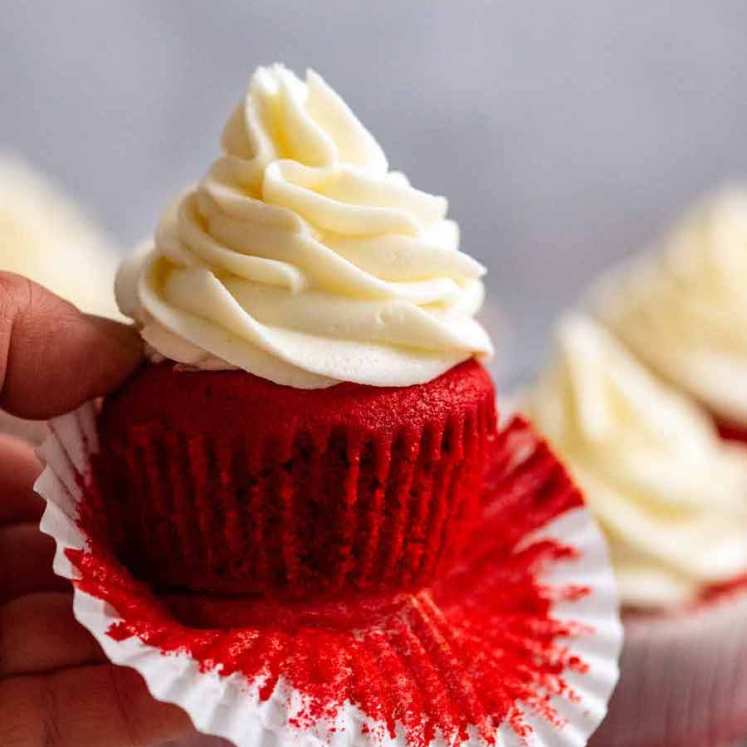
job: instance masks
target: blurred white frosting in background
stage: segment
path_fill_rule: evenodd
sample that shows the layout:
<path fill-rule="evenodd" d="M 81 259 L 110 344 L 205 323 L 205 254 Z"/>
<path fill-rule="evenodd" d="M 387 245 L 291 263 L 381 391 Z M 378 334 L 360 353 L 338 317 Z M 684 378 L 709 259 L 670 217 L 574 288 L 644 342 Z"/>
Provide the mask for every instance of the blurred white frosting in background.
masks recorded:
<path fill-rule="evenodd" d="M 121 319 L 114 300 L 113 285 L 119 256 L 112 245 L 78 207 L 44 176 L 16 156 L 0 154 L 0 271 L 7 271 L 27 276 L 71 302 L 85 312 Z M 44 437 L 44 423 L 15 418 L 0 410 L 0 432 L 11 432 L 36 443 Z"/>
<path fill-rule="evenodd" d="M 747 186 L 725 188 L 696 203 L 652 250 L 637 258 L 635 262 L 612 271 L 599 282 L 592 293 L 591 304 L 595 313 L 652 370 L 700 402 L 721 419 L 740 425 L 747 425 L 747 227 Z"/>
<path fill-rule="evenodd" d="M 114 300 L 113 283 L 119 257 L 102 233 L 83 213 L 79 207 L 46 178 L 18 157 L 0 154 L 0 269 L 27 276 L 73 303 L 85 312 L 121 319 Z"/>
<path fill-rule="evenodd" d="M 708 415 L 694 403 L 655 377 L 602 326 L 591 319 L 571 313 L 558 324 L 554 357 L 520 405 L 559 453 L 582 488 L 587 501 L 608 539 L 623 604 L 636 607 L 668 607 L 694 600 L 708 585 L 731 581 L 747 571 L 747 449 L 721 440 Z"/>

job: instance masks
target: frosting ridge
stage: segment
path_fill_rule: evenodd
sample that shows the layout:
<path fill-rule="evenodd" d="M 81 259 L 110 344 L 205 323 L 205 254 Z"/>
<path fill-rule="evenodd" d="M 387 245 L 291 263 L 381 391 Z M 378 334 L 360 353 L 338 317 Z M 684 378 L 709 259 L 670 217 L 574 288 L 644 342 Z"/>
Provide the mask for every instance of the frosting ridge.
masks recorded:
<path fill-rule="evenodd" d="M 405 386 L 429 381 L 472 355 L 487 356 L 493 351 L 487 334 L 473 317 L 483 301 L 482 265 L 458 250 L 459 234 L 456 223 L 446 218 L 447 200 L 412 188 L 404 174 L 390 171 L 384 152 L 339 96 L 316 73 L 309 71 L 304 82 L 280 65 L 256 70 L 245 99 L 232 113 L 222 136 L 223 152 L 200 183 L 185 193 L 166 211 L 151 245 L 122 265 L 116 290 L 122 311 L 138 321 L 145 339 L 158 355 L 201 368 L 241 368 L 278 383 L 303 388 L 320 388 L 344 381 L 381 386 Z"/>

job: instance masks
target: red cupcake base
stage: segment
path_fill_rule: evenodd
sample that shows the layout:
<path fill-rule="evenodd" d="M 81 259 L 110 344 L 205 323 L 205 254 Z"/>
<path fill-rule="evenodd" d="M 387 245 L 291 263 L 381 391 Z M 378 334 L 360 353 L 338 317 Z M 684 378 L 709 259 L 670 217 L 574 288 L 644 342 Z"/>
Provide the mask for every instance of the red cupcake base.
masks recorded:
<path fill-rule="evenodd" d="M 146 367 L 104 404 L 99 420 L 101 451 L 94 464 L 100 492 L 87 509 L 105 518 L 108 531 L 120 559 L 140 577 L 161 587 L 228 594 L 243 593 L 298 597 L 421 587 L 451 566 L 468 541 L 479 515 L 485 459 L 496 433 L 495 394 L 489 376 L 479 364 L 470 360 L 425 385 L 390 389 L 348 384 L 311 392 L 280 386 L 243 372 L 196 372 L 180 370 L 169 364 Z"/>

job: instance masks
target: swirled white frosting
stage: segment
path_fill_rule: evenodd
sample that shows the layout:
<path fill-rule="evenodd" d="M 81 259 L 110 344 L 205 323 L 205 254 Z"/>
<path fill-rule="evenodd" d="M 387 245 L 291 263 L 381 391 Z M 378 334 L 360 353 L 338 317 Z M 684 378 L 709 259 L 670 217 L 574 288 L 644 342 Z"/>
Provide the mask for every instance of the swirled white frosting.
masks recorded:
<path fill-rule="evenodd" d="M 121 309 L 140 324 L 144 338 L 157 353 L 169 359 L 204 368 L 240 368 L 280 384 L 303 388 L 320 388 L 344 381 L 381 386 L 403 386 L 429 381 L 470 356 L 491 354 L 490 339 L 473 317 L 483 301 L 482 266 L 458 250 L 458 226 L 446 218 L 447 200 L 413 189 L 403 174 L 390 171 L 382 149 L 341 99 L 316 73 L 309 71 L 304 82 L 280 65 L 256 70 L 243 103 L 236 108 L 223 133 L 223 153 L 200 184 L 180 197 L 164 215 L 153 244 L 123 265 L 116 285 Z"/>
<path fill-rule="evenodd" d="M 576 315 L 565 318 L 558 328 L 556 357 L 522 403 L 528 415 L 566 462 L 585 493 L 589 505 L 607 535 L 623 601 L 629 605 L 651 607 L 675 605 L 693 599 L 705 585 L 732 580 L 747 570 L 747 449 L 720 440 L 708 416 L 688 399 L 665 385 L 640 365 L 606 329 L 586 317 Z"/>
<path fill-rule="evenodd" d="M 628 346 L 643 361 L 663 377 L 698 400 L 716 415 L 728 421 L 747 425 L 747 189 L 727 190 L 696 206 L 666 238 L 660 255 L 640 257 L 631 267 L 613 273 L 601 282 L 592 297 L 592 303 L 599 316 Z"/>
<path fill-rule="evenodd" d="M 54 185 L 19 158 L 9 155 L 0 157 L 0 270 L 21 274 L 48 288 L 86 312 L 119 318 L 112 288 L 118 260 L 117 252 L 94 224 L 83 215 L 81 210 Z"/>

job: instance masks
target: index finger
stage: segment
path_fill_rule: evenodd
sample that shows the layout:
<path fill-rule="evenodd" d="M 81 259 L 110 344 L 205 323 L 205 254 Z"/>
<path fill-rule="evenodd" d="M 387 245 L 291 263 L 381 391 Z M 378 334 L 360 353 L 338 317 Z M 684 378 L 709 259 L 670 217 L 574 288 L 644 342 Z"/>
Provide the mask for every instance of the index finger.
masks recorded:
<path fill-rule="evenodd" d="M 83 314 L 72 305 L 24 277 L 0 271 L 0 407 L 18 416 L 29 418 L 46 418 L 72 410 L 87 400 L 107 393 L 120 384 L 139 363 L 142 353 L 140 338 L 133 328 L 108 319 Z"/>

